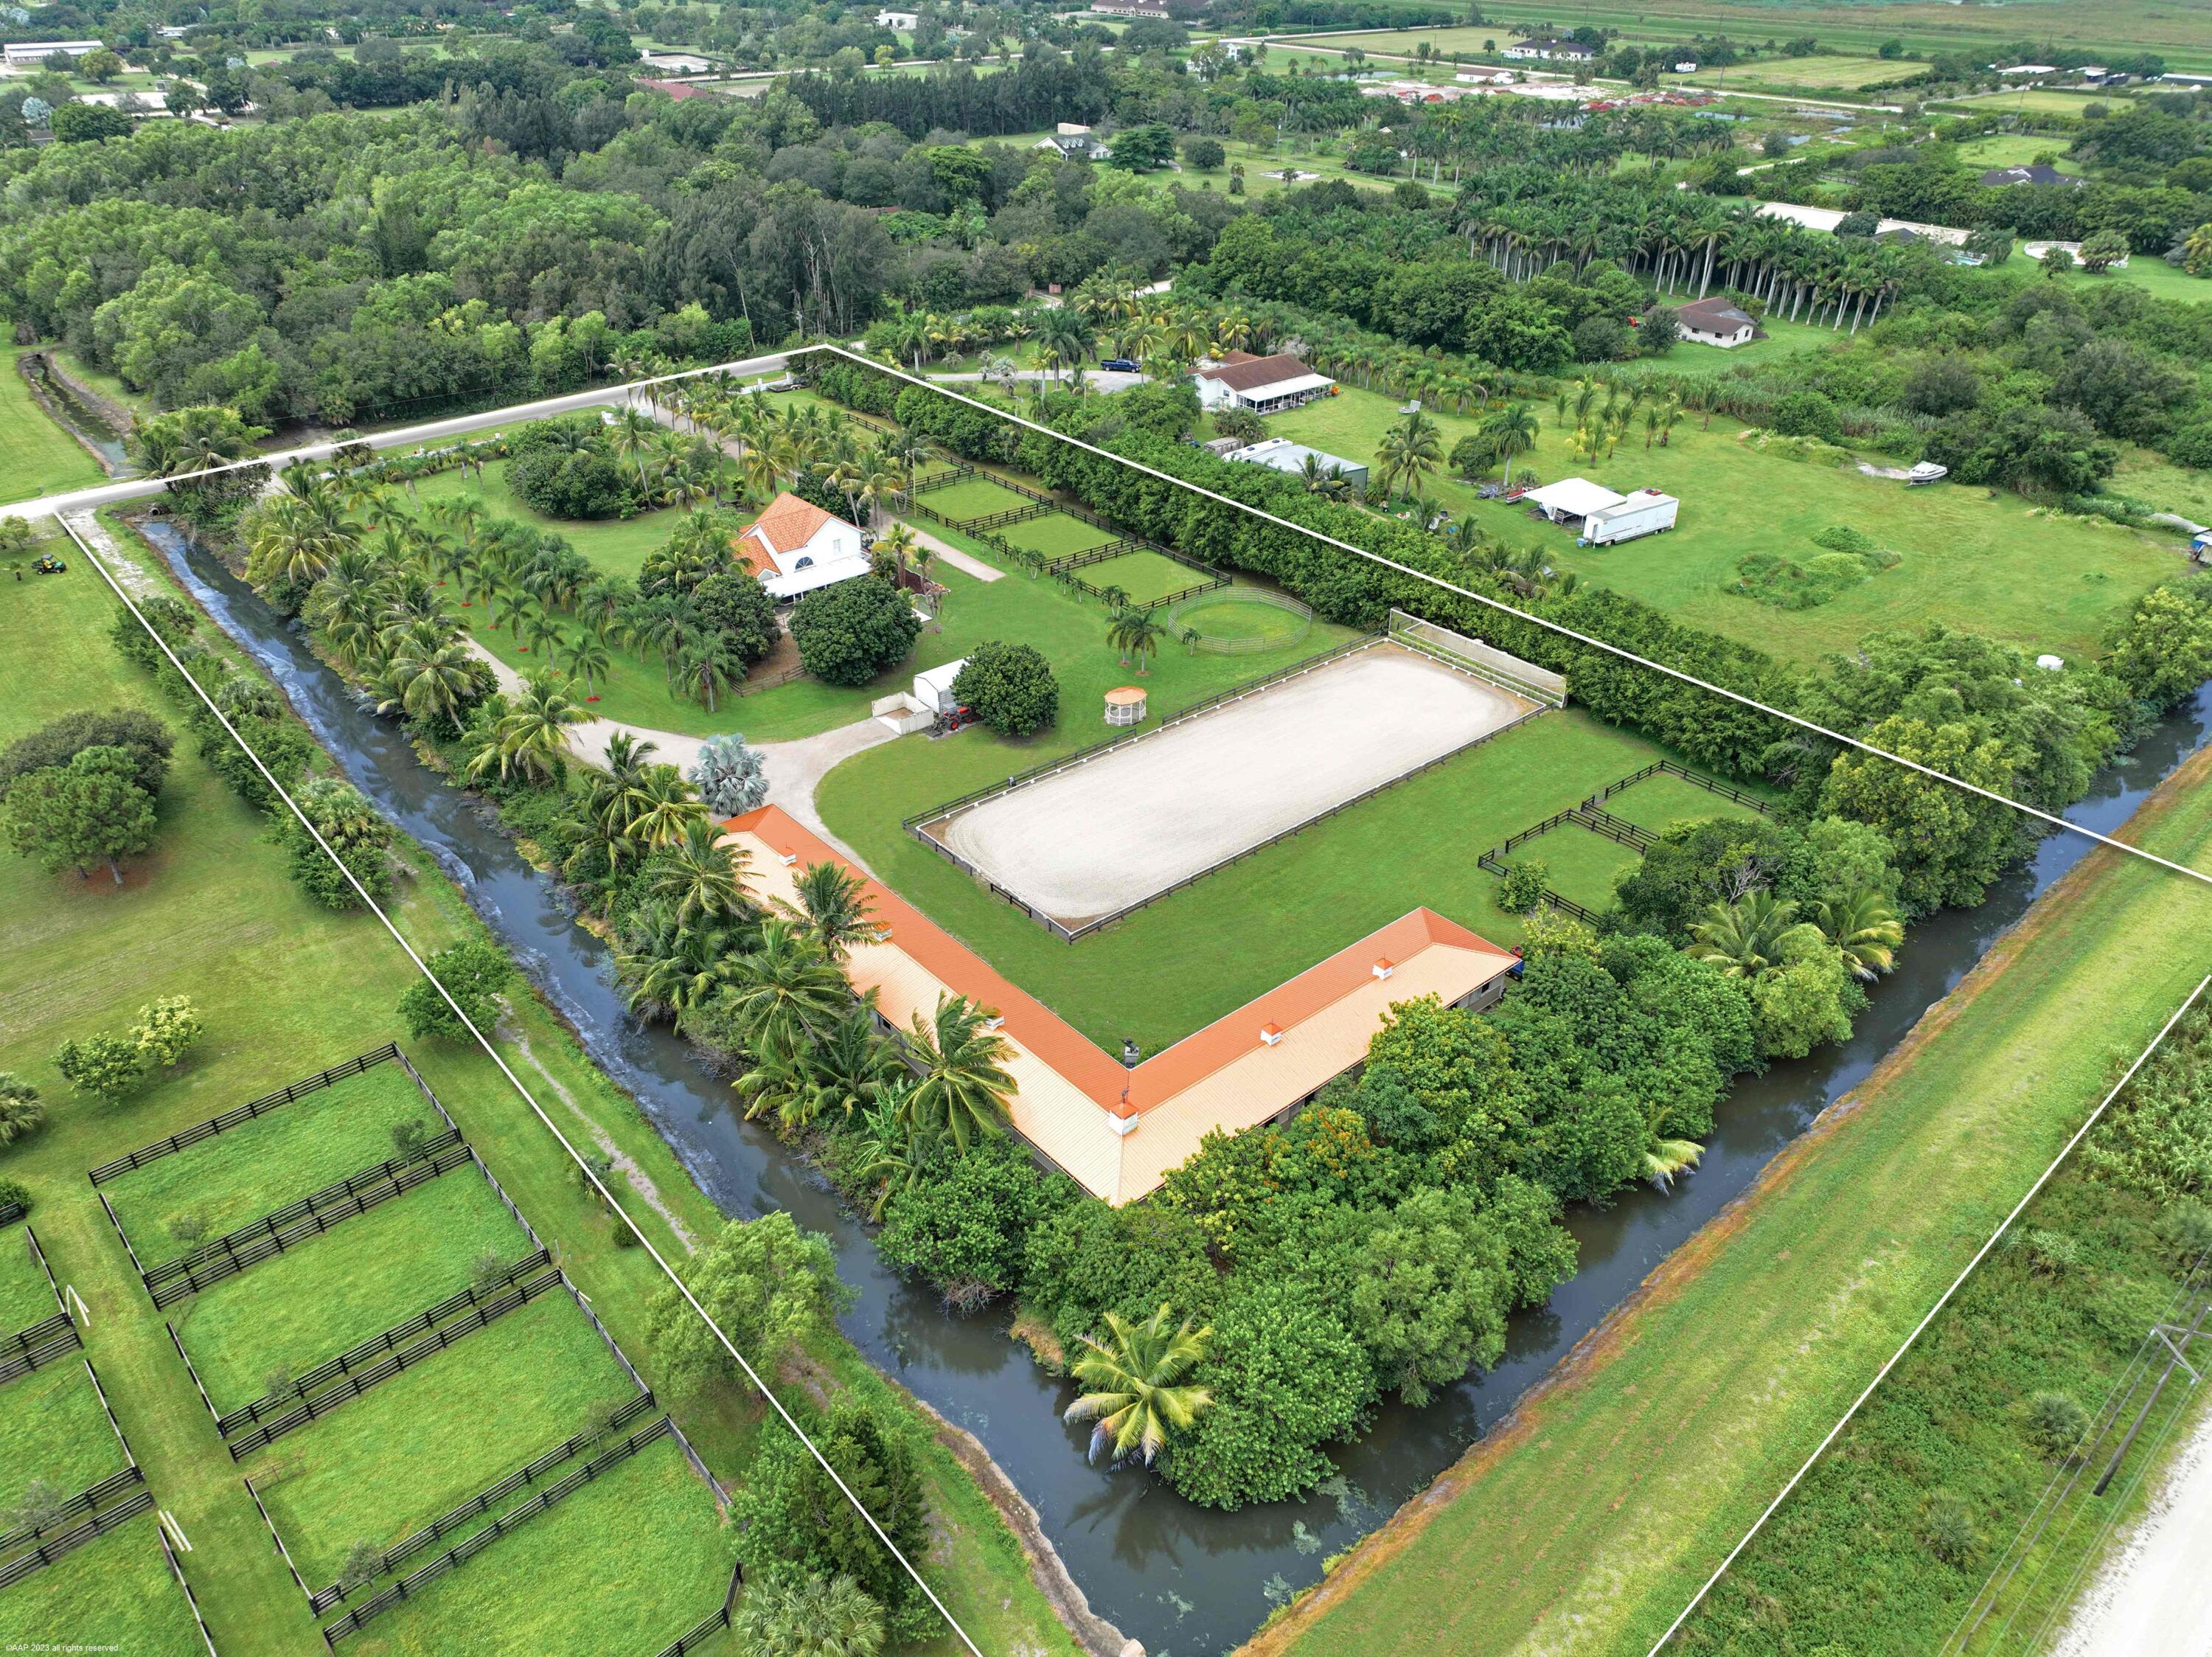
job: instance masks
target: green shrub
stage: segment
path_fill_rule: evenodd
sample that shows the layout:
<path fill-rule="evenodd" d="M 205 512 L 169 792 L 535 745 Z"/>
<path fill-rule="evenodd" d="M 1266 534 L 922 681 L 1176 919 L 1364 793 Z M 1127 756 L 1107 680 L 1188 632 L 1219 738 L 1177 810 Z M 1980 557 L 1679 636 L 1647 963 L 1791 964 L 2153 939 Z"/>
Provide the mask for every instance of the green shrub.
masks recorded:
<path fill-rule="evenodd" d="M 986 727 L 1003 736 L 1027 736 L 1054 723 L 1057 715 L 1058 687 L 1048 660 L 1031 645 L 988 640 L 975 648 L 951 687 L 955 699 L 970 709 Z"/>
<path fill-rule="evenodd" d="M 599 520 L 627 514 L 636 507 L 635 480 L 605 454 L 590 449 L 568 451 L 549 448 L 509 463 L 507 484 L 518 496 L 546 516 L 574 521 Z"/>
<path fill-rule="evenodd" d="M 871 575 L 843 581 L 807 594 L 797 603 L 790 628 L 806 672 L 828 684 L 848 686 L 862 685 L 906 659 L 922 625 L 906 596 L 889 583 Z"/>

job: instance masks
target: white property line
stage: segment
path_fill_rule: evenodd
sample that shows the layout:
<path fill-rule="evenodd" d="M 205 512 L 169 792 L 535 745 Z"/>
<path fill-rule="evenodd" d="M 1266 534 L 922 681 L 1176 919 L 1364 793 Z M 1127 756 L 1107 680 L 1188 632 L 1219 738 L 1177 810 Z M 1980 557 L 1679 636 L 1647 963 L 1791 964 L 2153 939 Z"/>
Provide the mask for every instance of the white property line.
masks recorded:
<path fill-rule="evenodd" d="M 125 607 L 240 750 L 251 760 L 268 786 L 342 874 L 364 906 L 373 913 L 574 1162 L 614 1215 L 627 1226 L 682 1296 L 923 1593 L 973 1657 L 983 1657 L 981 1649 L 787 1408 L 641 1228 L 631 1220 L 613 1193 L 541 1106 L 450 992 L 298 806 L 292 795 L 241 735 L 158 631 L 149 623 L 89 543 L 63 519 L 64 529 Z"/>
<path fill-rule="evenodd" d="M 2210 974 L 2201 979 L 2068 1142 L 1848 1408 L 1650 1648 L 1650 1657 L 1657 1657 L 1735 1563 L 1835 1441 L 1860 1410 L 1954 1296 L 2019 1216 L 2055 1174 L 2212 982 Z"/>
<path fill-rule="evenodd" d="M 1730 701 L 1819 736 L 1891 763 L 2211 886 L 2212 876 L 2075 822 L 1884 750 L 1871 744 L 1510 605 L 1109 450 L 836 344 L 826 344 L 792 350 L 787 358 L 817 351 L 830 352 L 871 370 L 931 391 L 1054 440 L 1407 577 Z"/>

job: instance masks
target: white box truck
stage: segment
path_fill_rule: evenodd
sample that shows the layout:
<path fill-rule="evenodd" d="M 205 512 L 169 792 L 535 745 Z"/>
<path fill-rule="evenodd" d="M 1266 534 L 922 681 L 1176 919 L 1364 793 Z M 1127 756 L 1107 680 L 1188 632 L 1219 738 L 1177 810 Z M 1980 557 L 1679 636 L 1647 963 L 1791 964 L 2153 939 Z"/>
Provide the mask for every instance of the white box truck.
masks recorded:
<path fill-rule="evenodd" d="M 1591 545 L 1608 545 L 1674 528 L 1680 506 L 1678 499 L 1653 489 L 1647 488 L 1635 491 L 1616 504 L 1595 509 L 1584 515 L 1581 540 Z"/>

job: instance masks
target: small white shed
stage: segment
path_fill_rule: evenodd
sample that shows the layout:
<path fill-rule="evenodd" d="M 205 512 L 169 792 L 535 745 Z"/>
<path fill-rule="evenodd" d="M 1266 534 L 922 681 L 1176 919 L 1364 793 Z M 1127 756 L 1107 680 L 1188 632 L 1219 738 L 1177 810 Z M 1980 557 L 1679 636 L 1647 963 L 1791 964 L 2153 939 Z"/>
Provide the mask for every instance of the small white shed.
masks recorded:
<path fill-rule="evenodd" d="M 963 657 L 919 673 L 915 678 L 912 699 L 921 709 L 934 713 L 951 712 L 957 705 L 953 698 L 952 685 L 959 673 L 965 667 L 968 659 Z"/>
<path fill-rule="evenodd" d="M 1582 539 L 1593 545 L 1608 545 L 1670 529 L 1675 526 L 1680 503 L 1677 498 L 1648 487 L 1634 492 L 1614 505 L 1596 509 L 1584 515 Z"/>

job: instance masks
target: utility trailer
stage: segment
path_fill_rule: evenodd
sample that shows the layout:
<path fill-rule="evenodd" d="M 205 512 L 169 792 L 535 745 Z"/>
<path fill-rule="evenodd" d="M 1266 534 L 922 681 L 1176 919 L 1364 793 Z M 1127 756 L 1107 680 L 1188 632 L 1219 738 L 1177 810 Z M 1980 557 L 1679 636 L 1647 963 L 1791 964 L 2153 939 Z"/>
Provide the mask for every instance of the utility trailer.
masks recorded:
<path fill-rule="evenodd" d="M 1636 491 L 1613 505 L 1595 509 L 1584 515 L 1581 540 L 1590 546 L 1608 545 L 1668 530 L 1675 526 L 1680 503 L 1677 498 L 1648 487 Z"/>

